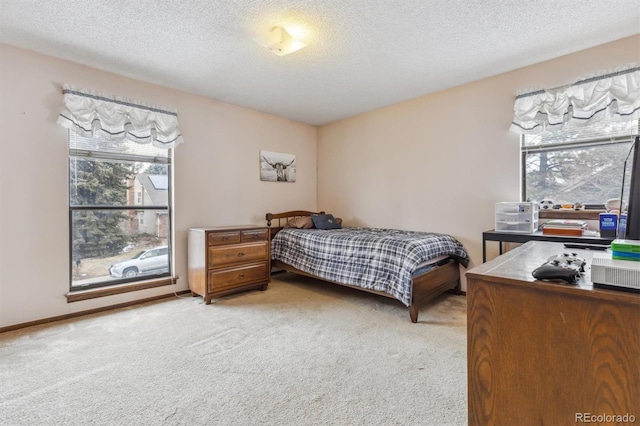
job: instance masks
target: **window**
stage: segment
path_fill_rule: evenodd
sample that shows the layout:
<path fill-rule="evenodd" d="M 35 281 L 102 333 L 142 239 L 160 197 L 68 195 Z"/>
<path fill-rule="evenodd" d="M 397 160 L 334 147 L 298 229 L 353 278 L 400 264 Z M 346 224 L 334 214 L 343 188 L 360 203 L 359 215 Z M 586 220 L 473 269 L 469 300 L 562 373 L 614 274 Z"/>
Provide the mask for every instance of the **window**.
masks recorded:
<path fill-rule="evenodd" d="M 521 136 L 522 186 L 523 199 L 534 201 L 551 200 L 556 204 L 573 204 L 578 202 L 592 208 L 602 208 L 607 199 L 620 198 L 623 174 L 623 165 L 632 144 L 632 135 L 638 134 L 638 120 L 627 122 L 615 122 L 606 119 L 589 126 L 566 125 L 560 130 L 533 135 L 527 134 Z M 631 170 L 629 166 L 625 180 L 625 199 L 628 199 Z"/>
<path fill-rule="evenodd" d="M 174 108 L 142 103 L 129 98 L 111 96 L 65 84 L 62 91 L 64 105 L 56 122 L 69 130 L 69 182 L 70 284 L 71 290 L 81 290 L 170 275 L 171 271 L 172 236 L 171 227 L 172 190 L 171 181 L 173 149 L 184 141 L 178 126 L 178 113 Z"/>
<path fill-rule="evenodd" d="M 125 140 L 84 137 L 70 130 L 69 135 L 69 205 L 71 265 L 70 286 L 73 291 L 171 275 L 171 176 L 172 150 L 156 147 L 151 144 L 140 144 Z M 150 201 L 144 205 L 139 204 L 143 191 Z M 164 217 L 162 221 L 157 221 L 156 217 Z"/>
<path fill-rule="evenodd" d="M 627 64 L 596 74 L 585 76 L 568 85 L 516 94 L 511 131 L 521 134 L 521 153 L 522 199 L 534 201 L 551 200 L 558 204 L 570 204 L 581 203 L 587 206 L 602 207 L 608 199 L 619 198 L 623 191 L 622 187 L 624 164 L 631 151 L 633 136 L 638 134 L 640 113 L 640 93 L 637 89 L 640 84 L 640 68 L 635 64 Z M 630 180 L 630 170 L 628 179 L 624 176 L 625 186 Z M 629 193 L 627 186 L 624 192 Z"/>

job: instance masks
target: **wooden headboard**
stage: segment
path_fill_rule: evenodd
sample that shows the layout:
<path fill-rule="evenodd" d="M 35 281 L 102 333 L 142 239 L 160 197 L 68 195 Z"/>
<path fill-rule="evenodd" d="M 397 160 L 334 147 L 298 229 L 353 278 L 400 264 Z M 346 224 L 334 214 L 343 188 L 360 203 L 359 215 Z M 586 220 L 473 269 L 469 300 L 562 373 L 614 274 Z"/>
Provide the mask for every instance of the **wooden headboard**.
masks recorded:
<path fill-rule="evenodd" d="M 291 211 L 279 213 L 267 213 L 265 216 L 270 232 L 270 237 L 272 237 L 278 232 L 286 225 L 288 220 L 297 217 L 301 217 L 310 216 L 314 214 L 324 214 L 324 211 L 318 212 L 303 211 Z M 277 224 L 273 223 L 277 220 Z"/>

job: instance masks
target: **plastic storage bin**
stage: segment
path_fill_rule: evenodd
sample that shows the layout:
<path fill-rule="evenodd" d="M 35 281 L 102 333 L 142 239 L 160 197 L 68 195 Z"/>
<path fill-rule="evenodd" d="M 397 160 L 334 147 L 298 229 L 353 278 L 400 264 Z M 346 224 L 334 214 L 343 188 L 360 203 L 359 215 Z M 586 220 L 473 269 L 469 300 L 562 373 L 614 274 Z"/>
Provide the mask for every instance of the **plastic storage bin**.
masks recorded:
<path fill-rule="evenodd" d="M 532 233 L 538 230 L 539 216 L 539 207 L 537 203 L 527 202 L 501 202 L 496 204 L 495 209 L 495 230 L 502 232 L 525 233 Z"/>

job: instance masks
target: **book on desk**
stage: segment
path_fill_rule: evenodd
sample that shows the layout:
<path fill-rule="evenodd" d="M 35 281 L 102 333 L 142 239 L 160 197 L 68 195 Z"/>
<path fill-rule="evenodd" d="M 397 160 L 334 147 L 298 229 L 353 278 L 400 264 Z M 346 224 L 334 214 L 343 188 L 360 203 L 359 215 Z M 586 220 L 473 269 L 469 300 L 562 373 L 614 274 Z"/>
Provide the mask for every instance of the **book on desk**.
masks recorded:
<path fill-rule="evenodd" d="M 587 229 L 587 222 L 582 220 L 563 220 L 560 219 L 556 220 L 550 220 L 546 222 L 542 225 L 542 231 L 543 235 L 556 235 L 579 236 L 583 236 L 583 231 Z"/>

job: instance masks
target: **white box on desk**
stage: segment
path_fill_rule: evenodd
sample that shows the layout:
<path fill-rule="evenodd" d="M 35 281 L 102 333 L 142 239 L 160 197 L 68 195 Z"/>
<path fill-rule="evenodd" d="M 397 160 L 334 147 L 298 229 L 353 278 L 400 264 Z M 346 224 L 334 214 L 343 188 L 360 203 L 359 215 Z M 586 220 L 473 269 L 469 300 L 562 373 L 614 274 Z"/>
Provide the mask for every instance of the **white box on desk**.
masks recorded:
<path fill-rule="evenodd" d="M 537 203 L 527 202 L 500 202 L 495 204 L 495 230 L 501 232 L 524 233 L 532 233 L 538 230 L 539 216 L 539 207 Z"/>
<path fill-rule="evenodd" d="M 624 289 L 631 289 L 640 292 L 640 262 L 636 261 L 612 259 L 612 253 L 594 253 L 592 260 L 591 271 L 591 279 L 594 284 L 606 285 Z"/>

